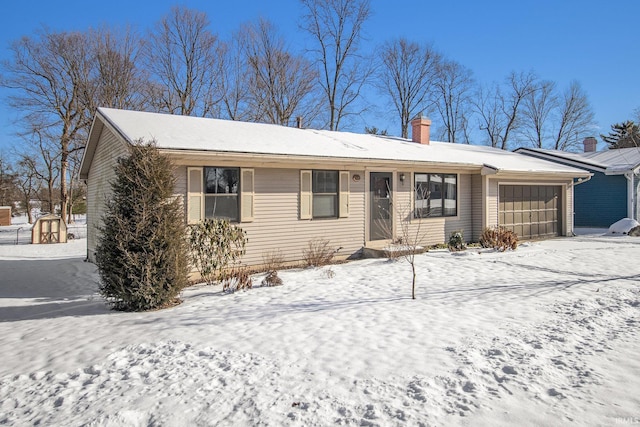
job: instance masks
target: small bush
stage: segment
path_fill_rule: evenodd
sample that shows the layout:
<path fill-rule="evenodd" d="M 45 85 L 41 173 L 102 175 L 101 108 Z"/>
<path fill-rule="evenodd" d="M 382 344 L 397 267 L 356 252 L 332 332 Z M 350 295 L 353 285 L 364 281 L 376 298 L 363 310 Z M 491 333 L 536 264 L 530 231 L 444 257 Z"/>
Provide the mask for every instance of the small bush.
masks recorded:
<path fill-rule="evenodd" d="M 270 270 L 267 274 L 265 278 L 261 281 L 262 286 L 269 286 L 267 287 L 275 286 L 279 286 L 283 284 L 283 283 L 282 279 L 278 276 L 278 271 L 274 270 Z"/>
<path fill-rule="evenodd" d="M 518 237 L 514 232 L 504 227 L 499 226 L 497 227 L 490 227 L 485 229 L 482 234 L 480 240 L 481 246 L 485 248 L 492 248 L 500 251 L 504 251 L 508 249 L 515 250 L 518 244 Z"/>
<path fill-rule="evenodd" d="M 275 250 L 262 255 L 264 269 L 267 273 L 266 277 L 261 281 L 262 286 L 279 286 L 283 284 L 282 279 L 278 276 L 278 272 L 284 265 L 284 257 L 280 250 Z"/>
<path fill-rule="evenodd" d="M 335 249 L 331 249 L 329 246 L 329 240 L 318 238 L 309 241 L 308 248 L 303 251 L 303 257 L 307 266 L 313 266 L 317 267 L 326 265 L 331 263 L 335 255 L 339 250 L 341 248 Z"/>
<path fill-rule="evenodd" d="M 211 284 L 225 277 L 223 273 L 229 265 L 233 266 L 245 252 L 245 248 L 247 240 L 245 232 L 240 227 L 231 224 L 225 219 L 206 219 L 200 223 L 190 226 L 189 241 L 192 262 L 206 283 Z"/>
<path fill-rule="evenodd" d="M 463 230 L 458 230 L 460 231 L 455 231 L 451 233 L 448 243 L 448 247 L 449 251 L 461 251 L 466 249 L 466 247 L 463 235 Z"/>
<path fill-rule="evenodd" d="M 239 290 L 246 290 L 252 288 L 252 280 L 247 269 L 243 267 L 234 267 L 226 272 L 222 280 L 223 291 L 232 293 Z"/>
<path fill-rule="evenodd" d="M 429 250 L 433 250 L 448 249 L 448 244 L 442 243 L 438 243 L 430 246 L 429 245 Z"/>
<path fill-rule="evenodd" d="M 331 279 L 335 277 L 335 273 L 330 267 L 325 270 L 324 269 L 324 274 L 327 279 Z"/>

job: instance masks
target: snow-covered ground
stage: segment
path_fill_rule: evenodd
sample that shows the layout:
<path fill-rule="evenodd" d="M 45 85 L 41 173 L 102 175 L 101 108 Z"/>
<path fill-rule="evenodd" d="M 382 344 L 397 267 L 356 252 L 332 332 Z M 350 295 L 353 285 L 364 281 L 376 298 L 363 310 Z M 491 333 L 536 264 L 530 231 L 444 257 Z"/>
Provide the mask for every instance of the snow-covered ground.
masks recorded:
<path fill-rule="evenodd" d="M 497 253 L 470 249 L 460 253 L 436 251 L 417 256 L 418 278 L 417 300 L 410 300 L 411 268 L 401 260 L 363 260 L 334 266 L 280 272 L 285 285 L 224 295 L 218 287 L 199 286 L 185 290 L 182 304 L 167 310 L 144 313 L 109 312 L 97 292 L 96 266 L 84 262 L 85 239 L 57 245 L 0 245 L 0 425 L 180 426 L 185 425 L 273 426 L 392 425 L 627 425 L 640 423 L 640 238 L 589 230 L 578 237 L 523 244 L 515 252 Z"/>

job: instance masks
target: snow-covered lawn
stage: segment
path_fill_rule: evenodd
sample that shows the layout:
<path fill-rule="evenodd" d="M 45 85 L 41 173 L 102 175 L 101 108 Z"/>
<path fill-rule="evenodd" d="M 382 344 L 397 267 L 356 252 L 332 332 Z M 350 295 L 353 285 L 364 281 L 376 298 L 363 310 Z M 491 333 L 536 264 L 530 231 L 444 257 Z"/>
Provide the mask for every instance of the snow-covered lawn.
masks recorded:
<path fill-rule="evenodd" d="M 145 313 L 110 312 L 97 294 L 96 266 L 83 262 L 86 242 L 82 239 L 60 245 L 0 245 L 0 424 L 145 426 L 220 425 L 238 426 L 411 425 L 620 425 L 640 422 L 640 237 L 602 235 L 592 230 L 592 234 L 525 244 L 513 252 L 499 253 L 474 250 L 453 254 L 439 250 L 418 256 L 418 300 L 410 300 L 410 267 L 402 261 L 365 260 L 323 268 L 281 271 L 284 286 L 226 295 L 217 287 L 200 286 L 185 290 L 182 305 L 167 310 Z"/>

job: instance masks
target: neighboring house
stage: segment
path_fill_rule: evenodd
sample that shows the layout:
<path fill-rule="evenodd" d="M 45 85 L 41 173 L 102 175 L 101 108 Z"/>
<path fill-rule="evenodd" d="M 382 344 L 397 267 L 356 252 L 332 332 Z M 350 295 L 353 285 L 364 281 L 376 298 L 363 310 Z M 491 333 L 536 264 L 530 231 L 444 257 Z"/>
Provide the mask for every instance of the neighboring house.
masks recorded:
<path fill-rule="evenodd" d="M 595 147 L 596 143 L 595 138 L 590 137 L 584 140 L 585 153 L 574 153 L 552 150 L 525 148 L 519 148 L 515 152 L 558 163 L 587 170 L 593 174 L 591 179 L 574 186 L 574 208 L 575 212 L 574 225 L 578 227 L 607 227 L 625 217 L 638 220 L 638 187 L 640 183 L 640 148 L 633 148 L 615 149 L 596 152 Z"/>
<path fill-rule="evenodd" d="M 11 210 L 11 206 L 0 206 L 0 226 L 7 226 L 11 225 L 11 216 L 12 218 Z"/>
<path fill-rule="evenodd" d="M 87 183 L 88 258 L 94 261 L 98 226 L 111 187 L 116 159 L 127 154 L 126 145 L 141 140 L 155 140 L 159 150 L 173 160 L 177 182 L 176 195 L 183 200 L 186 222 L 193 223 L 209 217 L 228 218 L 246 230 L 248 242 L 244 263 L 251 265 L 261 264 L 264 253 L 280 250 L 286 261 L 301 260 L 310 241 L 318 238 L 327 239 L 342 257 L 359 256 L 363 247 L 380 247 L 399 238 L 401 221 L 410 221 L 411 228 L 420 226 L 425 235 L 424 244 L 445 243 L 453 231 L 462 230 L 466 239 L 477 241 L 484 228 L 500 224 L 513 229 L 524 239 L 571 235 L 573 231 L 573 179 L 588 178 L 589 172 L 489 147 L 433 142 L 429 140 L 430 120 L 421 117 L 412 121 L 413 141 L 387 136 L 292 128 L 283 126 L 100 108 L 95 116 L 82 162 L 80 175 Z"/>

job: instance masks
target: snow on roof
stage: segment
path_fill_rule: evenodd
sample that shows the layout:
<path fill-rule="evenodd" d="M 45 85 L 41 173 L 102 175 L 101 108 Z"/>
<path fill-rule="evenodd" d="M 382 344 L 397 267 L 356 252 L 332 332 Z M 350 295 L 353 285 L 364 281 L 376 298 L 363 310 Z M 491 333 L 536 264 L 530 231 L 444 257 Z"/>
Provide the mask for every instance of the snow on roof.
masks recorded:
<path fill-rule="evenodd" d="M 343 159 L 386 160 L 402 162 L 421 162 L 488 167 L 497 171 L 571 174 L 575 176 L 586 176 L 585 171 L 520 154 L 484 146 L 431 142 L 428 146 L 397 137 L 308 129 L 300 129 L 276 125 L 133 111 L 102 108 L 98 112 L 130 142 L 141 139 L 155 141 L 160 149 L 193 150 L 290 156 L 304 156 Z"/>
<path fill-rule="evenodd" d="M 607 174 L 620 174 L 636 168 L 640 166 L 640 148 L 634 146 L 633 148 L 613 149 L 597 152 L 577 153 L 546 149 L 532 148 L 523 148 L 516 150 L 532 152 L 580 163 L 600 169 Z"/>

